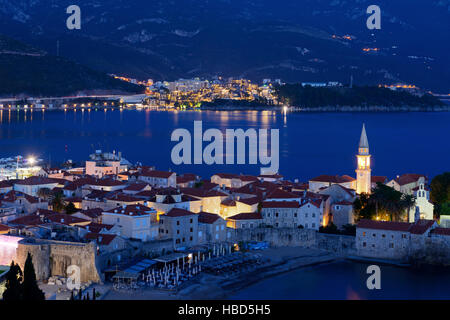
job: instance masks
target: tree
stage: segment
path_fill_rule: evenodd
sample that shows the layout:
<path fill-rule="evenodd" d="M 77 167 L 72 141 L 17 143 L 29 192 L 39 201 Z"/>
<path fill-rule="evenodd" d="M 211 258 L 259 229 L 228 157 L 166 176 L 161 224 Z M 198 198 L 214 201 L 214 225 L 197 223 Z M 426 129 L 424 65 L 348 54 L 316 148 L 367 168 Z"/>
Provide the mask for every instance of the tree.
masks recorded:
<path fill-rule="evenodd" d="M 377 218 L 383 220 L 400 221 L 404 219 L 404 215 L 415 205 L 415 199 L 413 196 L 404 194 L 386 185 L 377 182 L 377 186 L 373 190 L 371 194 L 361 194 L 359 198 L 354 201 L 353 207 L 358 220 L 361 219 L 372 219 Z"/>
<path fill-rule="evenodd" d="M 374 216 L 376 216 L 376 205 L 374 201 L 369 201 L 370 197 L 368 194 L 362 193 L 359 198 L 355 199 L 354 203 L 353 204 L 353 208 L 356 218 L 356 220 L 365 219 L 373 219 Z"/>
<path fill-rule="evenodd" d="M 43 292 L 39 287 L 37 283 L 36 276 L 31 254 L 28 252 L 27 258 L 25 262 L 24 271 L 24 275 L 22 287 L 23 291 L 23 300 L 31 300 L 38 301 L 45 300 L 45 296 Z"/>
<path fill-rule="evenodd" d="M 334 234 L 338 234 L 340 233 L 336 225 L 332 223 L 329 223 L 327 226 L 323 227 L 324 226 L 319 227 L 319 232 L 321 233 Z"/>
<path fill-rule="evenodd" d="M 436 176 L 432 180 L 430 186 L 431 188 L 430 197 L 435 206 L 435 211 L 436 215 L 446 214 L 450 214 L 450 213 L 444 213 L 446 209 L 450 206 L 450 172 L 446 172 Z M 442 211 L 444 207 L 444 212 Z"/>
<path fill-rule="evenodd" d="M 62 212 L 64 208 L 63 197 L 62 193 L 60 192 L 56 192 L 54 195 L 52 202 L 51 202 L 53 210 L 58 212 Z"/>
<path fill-rule="evenodd" d="M 22 278 L 22 271 L 19 266 L 12 261 L 8 272 L 6 276 L 6 289 L 3 294 L 3 300 L 8 301 L 16 301 L 22 299 L 22 290 L 21 286 Z"/>
<path fill-rule="evenodd" d="M 344 225 L 343 224 L 341 234 L 345 235 L 349 235 L 354 236 L 356 235 L 356 225 L 348 224 Z"/>
<path fill-rule="evenodd" d="M 65 206 L 65 210 L 66 214 L 69 214 L 70 215 L 76 212 L 77 212 L 77 210 L 75 206 L 71 201 L 70 203 Z"/>

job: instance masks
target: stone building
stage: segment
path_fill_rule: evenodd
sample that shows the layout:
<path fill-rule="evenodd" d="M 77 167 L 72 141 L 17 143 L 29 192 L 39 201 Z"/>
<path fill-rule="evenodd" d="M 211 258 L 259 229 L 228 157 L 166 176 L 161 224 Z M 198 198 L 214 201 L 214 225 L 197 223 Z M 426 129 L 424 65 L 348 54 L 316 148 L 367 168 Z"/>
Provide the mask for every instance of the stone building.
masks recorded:
<path fill-rule="evenodd" d="M 174 248 L 187 247 L 196 245 L 198 242 L 198 215 L 190 211 L 178 208 L 174 208 L 159 217 L 159 235 L 160 239 L 172 238 Z"/>
<path fill-rule="evenodd" d="M 102 215 L 102 223 L 106 224 L 115 225 L 119 227 L 118 235 L 128 238 L 137 239 L 144 241 L 148 241 L 157 238 L 158 234 L 157 211 L 151 208 L 141 205 L 129 205 L 123 207 L 115 208 L 108 211 L 104 211 Z"/>
<path fill-rule="evenodd" d="M 217 214 L 203 212 L 198 213 L 198 242 L 203 243 L 222 242 L 227 241 L 227 232 L 226 221 Z"/>
<path fill-rule="evenodd" d="M 278 228 L 285 227 L 293 227 L 295 228 L 301 225 L 300 220 L 299 209 L 300 205 L 298 201 L 263 201 L 261 208 L 261 214 L 263 221 L 264 225 L 270 226 Z"/>

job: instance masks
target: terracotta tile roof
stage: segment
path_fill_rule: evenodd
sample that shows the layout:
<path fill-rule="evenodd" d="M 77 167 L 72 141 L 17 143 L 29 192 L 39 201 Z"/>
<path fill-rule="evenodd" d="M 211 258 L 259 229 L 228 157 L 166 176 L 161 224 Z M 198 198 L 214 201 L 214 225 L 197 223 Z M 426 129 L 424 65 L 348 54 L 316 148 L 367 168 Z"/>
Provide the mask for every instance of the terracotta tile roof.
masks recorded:
<path fill-rule="evenodd" d="M 319 198 L 309 198 L 311 199 L 305 198 L 307 199 L 302 199 L 303 202 L 300 205 L 300 207 L 305 206 L 303 205 L 311 204 L 318 208 L 320 208 L 321 205 L 323 200 Z"/>
<path fill-rule="evenodd" d="M 113 225 L 107 224 L 102 224 L 91 222 L 91 223 L 85 226 L 84 228 L 85 228 L 91 232 L 98 233 L 104 229 L 109 230 L 113 227 Z"/>
<path fill-rule="evenodd" d="M 118 186 L 122 186 L 126 184 L 124 182 L 108 178 L 106 179 L 97 179 L 88 183 L 85 184 L 87 184 L 95 186 L 103 186 L 107 187 Z"/>
<path fill-rule="evenodd" d="M 103 209 L 99 208 L 90 208 L 92 209 L 88 209 L 79 211 L 81 213 L 93 219 L 95 219 L 102 215 L 103 211 Z"/>
<path fill-rule="evenodd" d="M 155 190 L 144 190 L 146 191 L 142 191 L 134 195 L 136 197 L 148 198 L 153 197 L 156 195 L 157 191 Z"/>
<path fill-rule="evenodd" d="M 144 200 L 127 194 L 119 193 L 117 193 L 111 196 L 106 196 L 106 199 L 112 201 L 122 202 L 131 203 L 137 203 Z"/>
<path fill-rule="evenodd" d="M 232 199 L 224 199 L 221 203 L 221 205 L 231 207 L 236 206 L 236 201 Z"/>
<path fill-rule="evenodd" d="M 387 177 L 385 176 L 371 176 L 371 183 L 385 183 L 387 181 Z"/>
<path fill-rule="evenodd" d="M 251 212 L 249 213 L 241 213 L 227 218 L 227 220 L 257 220 L 262 219 L 262 217 L 260 213 L 256 212 Z"/>
<path fill-rule="evenodd" d="M 243 203 L 247 205 L 253 205 L 258 203 L 261 202 L 261 197 L 256 196 L 256 197 L 245 198 L 241 198 L 238 200 L 236 201 Z"/>
<path fill-rule="evenodd" d="M 106 211 L 108 213 L 119 214 L 133 216 L 139 216 L 148 215 L 154 212 L 154 209 L 147 207 L 143 205 L 127 205 L 125 208 L 121 207 L 119 207 Z"/>
<path fill-rule="evenodd" d="M 239 176 L 235 174 L 223 173 L 215 173 L 217 174 L 213 174 L 221 178 L 222 179 L 229 179 L 238 178 Z"/>
<path fill-rule="evenodd" d="M 309 180 L 315 182 L 320 182 L 339 183 L 343 183 L 355 181 L 356 179 L 353 178 L 347 175 L 340 176 L 338 175 L 333 176 L 331 175 L 321 175 L 311 179 Z"/>
<path fill-rule="evenodd" d="M 40 198 L 32 196 L 25 194 L 24 193 L 24 197 L 30 204 L 37 203 L 41 202 Z"/>
<path fill-rule="evenodd" d="M 10 228 L 9 226 L 2 224 L 0 224 L 0 233 L 5 233 L 9 232 Z"/>
<path fill-rule="evenodd" d="M 131 184 L 125 188 L 124 189 L 124 190 L 131 191 L 141 191 L 147 187 L 148 186 L 150 186 L 146 183 L 134 183 L 132 184 Z"/>
<path fill-rule="evenodd" d="M 200 223 L 211 224 L 217 221 L 220 217 L 218 214 L 209 213 L 205 212 L 200 212 L 198 215 L 198 222 Z"/>
<path fill-rule="evenodd" d="M 417 174 L 404 174 L 394 180 L 401 186 L 404 185 L 411 183 L 417 182 L 420 179 L 418 178 L 424 177 L 426 181 L 426 179 L 427 179 L 425 175 Z"/>
<path fill-rule="evenodd" d="M 192 196 L 201 198 L 212 197 L 226 197 L 229 195 L 225 193 L 220 191 L 214 190 L 209 190 L 205 188 L 201 187 L 199 188 L 182 188 L 180 189 L 182 193 Z"/>
<path fill-rule="evenodd" d="M 202 186 L 201 187 L 205 189 L 210 190 L 215 188 L 219 185 L 218 184 L 210 182 L 211 181 L 205 180 L 200 181 L 202 182 Z"/>
<path fill-rule="evenodd" d="M 71 203 L 69 202 L 76 203 L 80 203 L 82 202 L 82 198 L 80 197 L 67 197 L 69 198 L 64 198 L 64 201 L 67 203 Z"/>
<path fill-rule="evenodd" d="M 435 228 L 430 232 L 433 234 L 441 235 L 450 236 L 450 228 L 446 228 L 439 227 Z"/>
<path fill-rule="evenodd" d="M 174 174 L 176 173 L 172 172 L 162 171 L 156 170 L 150 170 L 140 173 L 140 176 L 150 177 L 159 178 L 163 178 L 167 179 Z"/>
<path fill-rule="evenodd" d="M 96 233 L 90 232 L 92 233 L 87 233 L 85 236 L 86 239 L 90 240 L 94 240 L 100 245 L 109 245 L 116 237 L 116 235 L 112 234 L 102 234 Z"/>
<path fill-rule="evenodd" d="M 299 198 L 299 196 L 293 193 L 279 189 L 274 189 L 274 190 L 267 194 L 266 198 L 269 199 L 276 199 L 293 198 Z"/>
<path fill-rule="evenodd" d="M 278 179 L 283 178 L 283 176 L 279 174 L 262 174 L 257 177 L 259 178 L 269 178 Z"/>
<path fill-rule="evenodd" d="M 381 230 L 399 231 L 408 232 L 410 227 L 411 227 L 411 223 L 403 222 L 380 221 L 378 221 L 370 220 L 366 219 L 363 219 L 358 222 L 357 227 L 358 228 L 374 229 Z"/>
<path fill-rule="evenodd" d="M 185 216 L 196 215 L 192 212 L 184 209 L 176 208 L 172 208 L 170 211 L 163 215 L 163 216 L 174 217 L 178 217 Z"/>
<path fill-rule="evenodd" d="M 9 223 L 15 225 L 32 226 L 41 225 L 49 223 L 54 223 L 67 225 L 71 225 L 84 224 L 90 221 L 73 216 L 48 210 L 43 209 L 39 209 L 36 213 L 20 217 L 13 220 L 9 221 Z"/>
<path fill-rule="evenodd" d="M 262 208 L 299 208 L 300 206 L 299 202 L 297 201 L 265 201 L 263 202 L 262 203 Z"/>
<path fill-rule="evenodd" d="M 11 180 L 3 180 L 1 181 L 0 182 L 0 189 L 7 188 L 12 188 L 13 184 L 13 183 L 9 181 Z"/>
<path fill-rule="evenodd" d="M 434 220 L 427 220 L 421 219 L 411 225 L 410 230 L 409 228 L 410 233 L 415 234 L 424 234 L 428 229 L 432 227 L 435 222 Z"/>
<path fill-rule="evenodd" d="M 176 181 L 178 183 L 182 183 L 193 182 L 198 180 L 198 176 L 194 174 L 184 174 L 180 176 L 177 176 Z"/>
<path fill-rule="evenodd" d="M 42 177 L 34 176 L 21 180 L 18 181 L 14 183 L 16 184 L 19 185 L 37 185 L 54 184 L 58 184 L 59 182 L 54 179 Z"/>
<path fill-rule="evenodd" d="M 246 175 L 241 175 L 237 178 L 244 182 L 252 181 L 253 182 L 258 181 L 258 178 L 256 176 Z"/>

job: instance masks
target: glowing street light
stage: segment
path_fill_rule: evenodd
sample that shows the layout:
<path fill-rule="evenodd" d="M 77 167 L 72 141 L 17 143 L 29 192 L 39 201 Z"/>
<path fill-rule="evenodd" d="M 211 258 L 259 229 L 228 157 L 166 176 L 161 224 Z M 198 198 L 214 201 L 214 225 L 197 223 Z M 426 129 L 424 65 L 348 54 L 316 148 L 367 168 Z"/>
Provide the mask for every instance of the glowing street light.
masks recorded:
<path fill-rule="evenodd" d="M 27 160 L 30 165 L 31 165 L 35 164 L 36 160 L 35 157 L 31 156 L 27 158 Z"/>

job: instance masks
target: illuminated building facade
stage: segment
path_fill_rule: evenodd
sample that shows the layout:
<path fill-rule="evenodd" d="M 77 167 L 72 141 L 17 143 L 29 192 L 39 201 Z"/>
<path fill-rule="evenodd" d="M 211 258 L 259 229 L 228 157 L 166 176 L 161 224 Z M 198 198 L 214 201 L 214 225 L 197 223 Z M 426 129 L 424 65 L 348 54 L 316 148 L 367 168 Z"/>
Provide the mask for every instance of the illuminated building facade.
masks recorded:
<path fill-rule="evenodd" d="M 370 165 L 371 156 L 369 153 L 369 146 L 366 132 L 364 123 L 361 134 L 358 151 L 357 158 L 357 166 L 356 173 L 357 177 L 356 186 L 356 191 L 358 194 L 365 193 L 371 193 L 371 163 Z"/>

